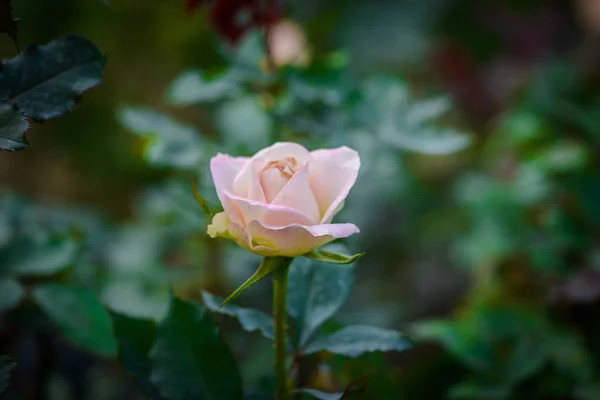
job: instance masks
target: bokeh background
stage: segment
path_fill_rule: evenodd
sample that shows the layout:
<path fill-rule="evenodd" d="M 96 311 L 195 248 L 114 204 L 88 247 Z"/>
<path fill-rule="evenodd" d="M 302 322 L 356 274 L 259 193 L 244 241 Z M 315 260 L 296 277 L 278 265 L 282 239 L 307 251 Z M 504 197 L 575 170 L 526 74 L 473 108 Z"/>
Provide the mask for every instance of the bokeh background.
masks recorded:
<path fill-rule="evenodd" d="M 71 114 L 34 126 L 27 135 L 32 147 L 20 152 L 0 154 L 0 210 L 1 264 L 11 258 L 10 241 L 17 235 L 47 238 L 59 231 L 86 238 L 85 256 L 78 258 L 65 277 L 95 292 L 111 309 L 159 318 L 166 308 L 169 289 L 192 299 L 205 289 L 224 296 L 250 275 L 260 260 L 224 242 L 207 239 L 204 229 L 206 222 L 191 195 L 190 180 L 210 181 L 205 161 L 218 151 L 249 155 L 280 137 L 316 147 L 346 145 L 359 150 L 364 167 L 339 219 L 356 223 L 363 232 L 344 242 L 347 251 L 368 253 L 357 263 L 354 289 L 336 320 L 400 329 L 417 341 L 416 347 L 403 353 L 376 354 L 352 360 L 318 359 L 305 381 L 326 391 L 335 389 L 352 377 L 367 373 L 371 378 L 370 399 L 600 399 L 600 165 L 598 159 L 600 144 L 600 0 L 514 0 L 287 0 L 281 16 L 304 30 L 313 60 L 336 71 L 302 81 L 288 92 L 237 94 L 221 102 L 178 103 L 174 80 L 190 68 L 214 74 L 231 64 L 221 50 L 231 44 L 211 23 L 209 5 L 190 10 L 184 0 L 84 0 L 18 0 L 13 3 L 19 22 L 20 46 L 45 43 L 64 33 L 79 33 L 96 43 L 108 56 L 102 85 L 90 91 Z M 30 304 L 0 314 L 0 354 L 11 354 L 21 365 L 7 395 L 9 399 L 142 399 L 132 382 L 111 361 L 88 354 L 62 340 Z M 148 138 L 150 124 L 167 131 L 192 128 L 202 144 L 194 169 L 167 153 L 167 161 L 149 162 L 148 149 L 158 144 Z M 223 321 L 226 335 L 240 358 L 247 385 L 258 385 L 271 370 L 270 343 L 239 332 L 235 324 Z M 269 310 L 269 284 L 263 283 L 245 294 L 244 302 Z M 0 52 L 5 59 L 17 55 L 9 37 L 0 37 Z M 266 109 L 279 99 L 283 118 L 274 124 Z M 200 191 L 214 200 L 209 182 Z M 436 128 L 415 126 L 431 118 Z M 357 107 L 352 100 L 356 91 L 362 97 Z M 49 249 L 40 258 L 56 257 Z M 159 112 L 169 118 L 153 120 Z"/>

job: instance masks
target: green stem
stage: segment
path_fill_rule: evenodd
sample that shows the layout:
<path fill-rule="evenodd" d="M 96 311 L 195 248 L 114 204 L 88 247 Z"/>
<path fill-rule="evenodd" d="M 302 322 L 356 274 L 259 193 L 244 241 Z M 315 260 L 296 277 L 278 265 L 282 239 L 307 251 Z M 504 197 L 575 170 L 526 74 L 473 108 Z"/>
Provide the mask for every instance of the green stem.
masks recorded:
<path fill-rule="evenodd" d="M 275 337 L 275 367 L 276 385 L 275 400 L 286 400 L 288 393 L 288 382 L 286 364 L 286 306 L 287 280 L 288 270 L 292 260 L 291 258 L 282 258 L 281 265 L 272 272 L 273 280 L 273 306 Z"/>

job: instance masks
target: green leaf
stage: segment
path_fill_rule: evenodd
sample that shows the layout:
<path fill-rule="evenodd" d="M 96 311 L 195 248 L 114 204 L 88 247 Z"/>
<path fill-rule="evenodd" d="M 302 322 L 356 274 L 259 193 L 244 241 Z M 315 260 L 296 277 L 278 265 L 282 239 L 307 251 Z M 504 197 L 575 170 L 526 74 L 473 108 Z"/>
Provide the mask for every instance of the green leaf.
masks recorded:
<path fill-rule="evenodd" d="M 62 236 L 46 239 L 37 240 L 31 239 L 24 239 L 18 240 L 5 247 L 0 250 L 0 271 L 6 274 L 13 274 L 21 276 L 48 276 L 53 275 L 68 267 L 72 264 L 79 249 L 79 246 L 72 238 Z"/>
<path fill-rule="evenodd" d="M 173 298 L 170 307 L 168 315 L 159 327 L 156 342 L 150 354 L 152 368 L 150 378 L 151 382 L 160 389 L 160 394 L 167 400 L 212 399 L 241 400 L 243 396 L 241 378 L 235 360 L 228 347 L 221 337 L 217 325 L 208 311 L 199 306 Z"/>
<path fill-rule="evenodd" d="M 81 288 L 57 284 L 39 285 L 34 289 L 32 294 L 39 307 L 47 313 L 50 318 L 57 324 L 64 336 L 75 344 L 100 355 L 112 357 L 116 355 L 117 347 L 113 334 L 109 315 L 100 302 L 88 291 Z"/>
<path fill-rule="evenodd" d="M 493 386 L 481 384 L 474 382 L 463 382 L 452 387 L 449 394 L 449 398 L 454 400 L 498 400 L 510 398 L 511 393 L 509 388 L 501 386 Z"/>
<path fill-rule="evenodd" d="M 22 286 L 15 280 L 11 279 L 0 279 L 0 311 L 11 309 L 17 306 L 22 299 L 24 295 L 24 290 Z"/>
<path fill-rule="evenodd" d="M 113 281 L 106 283 L 102 291 L 101 297 L 102 303 L 110 310 L 131 317 L 150 319 L 157 321 L 162 320 L 168 311 L 169 297 L 163 282 L 158 291 L 154 286 L 159 286 L 143 279 L 140 273 L 129 279 L 122 277 L 116 277 Z"/>
<path fill-rule="evenodd" d="M 17 20 L 13 18 L 12 11 L 12 0 L 2 0 L 0 3 L 0 33 L 4 33 L 8 35 L 13 41 L 18 50 L 18 31 Z"/>
<path fill-rule="evenodd" d="M 276 269 L 280 267 L 284 268 L 292 262 L 293 258 L 279 257 L 264 257 L 260 265 L 254 274 L 239 287 L 221 303 L 221 308 L 225 305 L 240 294 L 245 290 L 259 281 Z"/>
<path fill-rule="evenodd" d="M 411 337 L 415 338 L 422 341 L 437 341 L 459 360 L 471 368 L 478 370 L 488 370 L 491 366 L 493 355 L 490 348 L 480 334 L 467 323 L 442 320 L 431 320 L 427 321 L 422 321 L 414 325 L 410 330 Z"/>
<path fill-rule="evenodd" d="M 183 125 L 171 117 L 149 108 L 143 107 L 135 107 L 125 106 L 118 111 L 118 119 L 123 126 L 138 136 L 150 138 L 145 154 L 149 163 L 155 166 L 194 170 L 198 168 L 203 156 L 205 145 L 203 138 L 196 129 L 188 125 Z"/>
<path fill-rule="evenodd" d="M 0 395 L 8 386 L 11 371 L 17 364 L 7 356 L 0 356 Z"/>
<path fill-rule="evenodd" d="M 216 124 L 224 138 L 226 146 L 230 149 L 232 153 L 236 151 L 252 152 L 257 151 L 267 146 L 271 139 L 271 133 L 273 129 L 273 122 L 264 108 L 259 104 L 258 97 L 254 96 L 247 96 L 223 103 L 216 113 Z"/>
<path fill-rule="evenodd" d="M 383 137 L 385 141 L 403 150 L 434 155 L 441 155 L 454 153 L 466 149 L 471 143 L 471 138 L 467 135 L 461 132 L 448 128 L 429 128 L 418 128 L 413 132 L 398 131 L 395 129 L 389 130 Z"/>
<path fill-rule="evenodd" d="M 444 96 L 440 96 L 438 97 L 429 99 L 413 103 L 409 106 L 405 116 L 407 125 L 417 126 L 441 117 L 451 109 L 451 104 L 448 97 Z"/>
<path fill-rule="evenodd" d="M 57 117 L 71 110 L 84 92 L 100 83 L 105 61 L 98 48 L 85 38 L 73 35 L 67 35 L 59 38 L 43 46 L 30 46 L 23 53 L 12 59 L 3 61 L 0 73 L 0 98 L 11 103 L 16 103 L 24 113 L 35 121 L 41 121 Z"/>
<path fill-rule="evenodd" d="M 356 357 L 366 352 L 383 351 L 402 351 L 412 346 L 405 336 L 394 330 L 389 330 L 371 326 L 359 325 L 355 325 L 346 327 L 330 335 L 316 339 L 308 344 L 303 350 L 303 354 L 311 354 L 324 351 L 349 357 Z"/>
<path fill-rule="evenodd" d="M 313 389 L 298 389 L 293 392 L 306 393 L 320 400 L 341 400 L 362 399 L 366 393 L 369 383 L 369 379 L 366 375 L 352 381 L 343 392 L 337 393 L 328 393 Z"/>
<path fill-rule="evenodd" d="M 324 392 L 314 389 L 302 388 L 304 389 L 300 389 L 293 391 L 296 392 L 308 394 L 317 399 L 322 400 L 340 400 L 342 397 L 343 393 L 328 393 Z"/>
<path fill-rule="evenodd" d="M 299 346 L 303 346 L 317 328 L 333 315 L 345 302 L 349 294 L 353 278 L 353 268 L 332 264 L 323 264 L 303 258 L 297 258 L 290 268 L 288 279 L 288 289 L 287 312 L 295 318 L 295 325 Z"/>
<path fill-rule="evenodd" d="M 149 382 L 151 368 L 149 355 L 156 339 L 157 327 L 154 321 L 150 320 L 133 318 L 115 313 L 111 313 L 115 335 L 118 345 L 118 352 L 119 360 L 124 370 L 133 376 L 145 395 L 152 399 L 162 399 L 157 388 Z"/>
<path fill-rule="evenodd" d="M 199 70 L 190 70 L 183 73 L 173 81 L 167 90 L 166 95 L 166 100 L 168 104 L 182 106 L 209 102 L 213 102 L 227 98 L 240 93 L 241 89 L 237 75 L 230 70 L 216 77 L 208 78 Z"/>
<path fill-rule="evenodd" d="M 352 256 L 349 256 L 342 254 L 321 249 L 315 249 L 310 252 L 303 255 L 303 256 L 312 260 L 322 262 L 334 264 L 350 264 L 354 262 L 366 253 L 358 253 Z"/>
<path fill-rule="evenodd" d="M 16 151 L 21 150 L 29 146 L 28 142 L 24 135 L 28 129 L 29 125 L 24 114 L 19 109 L 16 105 L 5 103 L 0 103 L 0 150 Z"/>
<path fill-rule="evenodd" d="M 211 311 L 231 316 L 237 318 L 243 329 L 248 332 L 256 331 L 260 331 L 263 336 L 274 341 L 274 325 L 273 318 L 269 315 L 261 311 L 237 306 L 230 303 L 220 307 L 220 304 L 223 303 L 223 299 L 212 295 L 207 292 L 202 292 L 202 296 L 204 304 Z"/>

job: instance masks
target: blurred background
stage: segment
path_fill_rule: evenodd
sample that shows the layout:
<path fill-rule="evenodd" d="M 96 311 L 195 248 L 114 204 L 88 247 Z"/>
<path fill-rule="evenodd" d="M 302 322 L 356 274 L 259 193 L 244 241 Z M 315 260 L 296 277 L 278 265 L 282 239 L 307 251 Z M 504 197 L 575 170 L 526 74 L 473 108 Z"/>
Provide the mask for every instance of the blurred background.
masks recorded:
<path fill-rule="evenodd" d="M 165 313 L 170 287 L 182 297 L 197 298 L 203 289 L 225 296 L 252 273 L 260 259 L 205 235 L 206 220 L 191 196 L 190 180 L 198 181 L 200 193 L 216 204 L 206 162 L 217 152 L 248 156 L 276 140 L 296 140 L 311 148 L 347 145 L 360 151 L 362 171 L 337 221 L 350 221 L 361 227 L 361 234 L 344 241 L 347 251 L 368 253 L 356 265 L 355 281 L 347 303 L 336 317 L 338 322 L 371 324 L 403 331 L 418 342 L 414 348 L 402 353 L 374 354 L 356 359 L 316 359 L 305 381 L 328 391 L 363 373 L 371 377 L 369 399 L 600 399 L 600 290 L 600 0 L 288 0 L 279 2 L 241 1 L 79 0 L 14 0 L 14 15 L 19 18 L 19 46 L 46 43 L 62 34 L 75 33 L 89 38 L 108 55 L 102 85 L 90 91 L 71 114 L 34 126 L 27 134 L 32 147 L 20 152 L 0 154 L 0 266 L 22 262 L 37 269 L 23 283 L 56 276 L 90 290 L 112 310 L 159 319 Z M 136 399 L 142 396 L 114 362 L 74 347 L 56 334 L 33 304 L 26 303 L 0 313 L 0 354 L 10 354 L 20 366 L 6 395 L 8 399 Z M 225 335 L 239 356 L 246 385 L 257 386 L 271 373 L 270 342 L 240 332 L 236 325 L 223 320 Z M 274 84 L 265 78 L 265 54 L 252 31 L 272 25 L 269 52 L 281 79 Z M 245 294 L 244 303 L 269 310 L 269 285 L 262 282 Z M 0 51 L 5 59 L 18 54 L 10 38 L 1 36 Z M 248 31 L 231 27 L 241 18 L 251 18 Z M 234 69 L 240 59 L 256 68 L 249 73 Z M 24 245 L 33 251 L 27 261 L 19 258 Z M 260 18 L 251 14 L 261 7 Z"/>

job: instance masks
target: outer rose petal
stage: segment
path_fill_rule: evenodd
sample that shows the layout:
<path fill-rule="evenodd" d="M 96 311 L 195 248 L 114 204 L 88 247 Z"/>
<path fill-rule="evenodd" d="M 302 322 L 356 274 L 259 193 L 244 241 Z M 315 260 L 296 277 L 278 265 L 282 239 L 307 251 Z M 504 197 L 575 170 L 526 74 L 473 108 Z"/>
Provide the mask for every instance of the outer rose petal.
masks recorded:
<path fill-rule="evenodd" d="M 228 198 L 223 194 L 227 191 L 231 191 L 232 189 L 234 179 L 248 159 L 243 157 L 233 157 L 219 153 L 211 159 L 210 164 L 211 173 L 218 197 L 225 211 L 234 222 L 239 222 L 240 220 L 239 213 L 236 207 L 232 205 Z"/>
<path fill-rule="evenodd" d="M 323 216 L 320 223 L 328 223 L 332 220 L 335 213 L 341 209 L 342 204 L 356 180 L 360 166 L 360 159 L 357 152 L 347 147 L 343 146 L 333 150 L 325 149 L 311 152 L 312 160 L 310 164 L 310 181 L 312 190 L 319 205 L 320 210 Z"/>
<path fill-rule="evenodd" d="M 310 160 L 311 154 L 307 149 L 297 143 L 287 142 L 278 142 L 271 146 L 261 150 L 255 154 L 252 158 L 247 160 L 235 180 L 232 193 L 245 197 L 246 195 L 243 191 L 247 184 L 253 179 L 253 160 L 261 160 L 267 163 L 271 161 L 275 161 L 289 157 L 293 157 L 302 165 Z"/>
<path fill-rule="evenodd" d="M 264 203 L 236 196 L 228 192 L 225 192 L 228 202 L 236 207 L 237 211 L 241 217 L 241 225 L 246 226 L 252 221 L 257 220 L 269 225 L 280 227 L 294 224 L 307 225 L 311 225 L 315 222 L 308 216 L 301 211 L 284 206 Z"/>
<path fill-rule="evenodd" d="M 216 213 L 211 223 L 207 228 L 208 235 L 212 238 L 221 237 L 233 240 L 241 246 L 249 250 L 249 237 L 243 227 L 231 221 L 226 212 Z"/>
<path fill-rule="evenodd" d="M 317 202 L 312 192 L 309 182 L 309 167 L 310 161 L 296 172 L 279 193 L 273 200 L 271 204 L 286 206 L 301 211 L 312 218 L 312 223 L 306 225 L 313 225 L 320 222 L 321 216 Z"/>
<path fill-rule="evenodd" d="M 250 250 L 257 254 L 267 256 L 277 256 L 294 257 L 299 256 L 339 238 L 344 238 L 359 232 L 359 228 L 352 224 L 328 224 L 312 226 L 305 226 L 296 224 L 283 227 L 268 226 L 257 221 L 253 221 L 248 225 L 247 232 L 250 238 Z"/>

